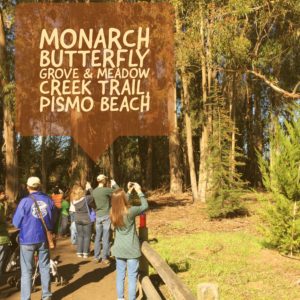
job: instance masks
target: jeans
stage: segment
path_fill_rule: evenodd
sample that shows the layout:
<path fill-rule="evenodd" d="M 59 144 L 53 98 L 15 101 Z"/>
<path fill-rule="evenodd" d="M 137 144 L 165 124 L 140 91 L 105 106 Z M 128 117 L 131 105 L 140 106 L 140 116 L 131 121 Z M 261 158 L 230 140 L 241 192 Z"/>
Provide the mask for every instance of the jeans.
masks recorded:
<path fill-rule="evenodd" d="M 71 224 L 73 222 L 75 222 L 75 212 L 69 212 L 70 216 L 70 220 Z"/>
<path fill-rule="evenodd" d="M 56 234 L 60 233 L 59 232 L 59 228 L 61 215 L 61 209 L 58 209 L 57 207 L 56 212 L 56 214 L 55 218 L 56 216 L 56 221 L 54 227 L 54 231 L 52 231 Z"/>
<path fill-rule="evenodd" d="M 71 223 L 70 228 L 71 242 L 73 245 L 77 244 L 77 232 L 75 220 L 75 214 L 74 212 L 70 212 L 70 221 Z"/>
<path fill-rule="evenodd" d="M 5 271 L 5 264 L 9 251 L 9 245 L 7 244 L 2 244 L 4 245 L 0 245 L 0 278 L 1 276 Z"/>
<path fill-rule="evenodd" d="M 111 221 L 109 216 L 107 215 L 108 216 L 97 217 L 96 220 L 96 234 L 94 244 L 94 255 L 95 259 L 100 259 L 101 245 L 101 238 L 102 240 L 102 259 L 106 259 L 109 257 L 110 253 L 110 240 L 109 242 L 110 234 L 110 229 Z"/>
<path fill-rule="evenodd" d="M 20 253 L 21 275 L 21 300 L 30 300 L 31 291 L 32 283 L 32 276 L 34 265 L 34 254 L 36 250 L 38 252 L 39 268 L 41 280 L 42 288 L 42 299 L 44 299 L 51 296 L 50 266 L 50 259 L 49 250 L 46 243 L 37 243 L 39 244 L 25 245 L 20 245 Z"/>
<path fill-rule="evenodd" d="M 59 231 L 60 235 L 65 235 L 67 233 L 68 221 L 68 216 L 62 214 L 61 217 L 60 226 Z"/>
<path fill-rule="evenodd" d="M 77 254 L 86 254 L 88 255 L 90 251 L 90 241 L 91 237 L 92 223 L 88 224 L 84 224 L 76 223 L 77 235 Z"/>
<path fill-rule="evenodd" d="M 128 277 L 128 300 L 135 300 L 136 298 L 136 286 L 138 273 L 139 263 L 139 259 L 126 259 L 116 258 L 116 268 L 117 278 L 116 282 L 117 290 L 117 295 L 119 300 L 124 299 L 124 283 L 126 271 L 126 267 L 127 267 Z"/>

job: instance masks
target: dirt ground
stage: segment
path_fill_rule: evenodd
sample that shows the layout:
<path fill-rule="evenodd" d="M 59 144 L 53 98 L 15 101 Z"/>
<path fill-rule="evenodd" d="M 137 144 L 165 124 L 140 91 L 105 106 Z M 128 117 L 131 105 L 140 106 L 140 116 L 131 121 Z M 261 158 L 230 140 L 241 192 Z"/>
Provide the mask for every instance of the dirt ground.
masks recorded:
<path fill-rule="evenodd" d="M 154 238 L 156 234 L 166 235 L 187 234 L 202 232 L 203 231 L 214 232 L 223 231 L 221 232 L 244 231 L 256 234 L 255 223 L 256 216 L 250 212 L 248 216 L 240 218 L 217 220 L 211 221 L 206 214 L 206 205 L 202 203 L 193 203 L 191 195 L 186 193 L 176 197 L 167 193 L 152 193 L 150 197 L 149 197 L 151 210 L 147 214 L 147 224 L 149 228 L 149 235 Z M 245 203 L 249 202 L 253 208 L 253 195 L 249 194 L 244 196 Z"/>
<path fill-rule="evenodd" d="M 161 193 L 152 193 L 149 198 L 150 205 L 150 209 L 147 214 L 147 223 L 149 230 L 149 238 L 155 240 L 156 235 L 165 235 L 188 234 L 206 231 L 210 232 L 227 231 L 225 232 L 240 231 L 250 232 L 253 234 L 257 234 L 255 225 L 257 216 L 250 213 L 247 217 L 217 221 L 210 221 L 205 212 L 205 205 L 200 203 L 192 203 L 190 194 L 185 194 L 175 197 L 169 194 L 165 194 Z M 58 241 L 57 248 L 51 257 L 59 259 L 59 272 L 69 283 L 64 286 L 57 286 L 52 283 L 53 300 L 63 299 L 86 300 L 95 298 L 100 299 L 111 300 L 116 299 L 115 278 L 115 268 L 114 263 L 109 267 L 100 269 L 100 265 L 93 262 L 92 257 L 88 259 L 77 258 L 75 248 L 68 239 Z M 10 289 L 6 286 L 0 288 L 0 299 L 16 300 L 20 298 L 20 293 L 14 289 Z M 41 299 L 41 291 L 39 290 L 32 294 L 32 300 L 37 300 Z M 284 258 L 278 255 L 271 256 L 275 264 Z M 245 201 L 253 202 L 253 196 L 246 197 Z M 290 274 L 294 279 L 298 278 L 299 274 Z M 266 260 L 270 260 L 270 256 L 266 255 Z M 252 207 L 256 204 L 252 203 Z"/>
<path fill-rule="evenodd" d="M 58 259 L 59 273 L 69 282 L 64 286 L 56 286 L 55 282 L 52 285 L 53 299 L 83 300 L 90 299 L 101 296 L 102 299 L 116 299 L 115 278 L 115 267 L 113 263 L 110 267 L 100 268 L 100 265 L 93 262 L 91 257 L 87 259 L 77 258 L 75 248 L 70 243 L 69 238 L 65 240 L 59 240 L 57 244 L 57 248 L 51 255 L 52 258 Z M 2 299 L 15 300 L 20 299 L 20 293 L 14 288 L 8 289 L 6 285 L 0 290 Z M 32 294 L 32 300 L 37 300 L 41 299 L 41 295 L 40 286 L 38 286 L 37 291 Z"/>

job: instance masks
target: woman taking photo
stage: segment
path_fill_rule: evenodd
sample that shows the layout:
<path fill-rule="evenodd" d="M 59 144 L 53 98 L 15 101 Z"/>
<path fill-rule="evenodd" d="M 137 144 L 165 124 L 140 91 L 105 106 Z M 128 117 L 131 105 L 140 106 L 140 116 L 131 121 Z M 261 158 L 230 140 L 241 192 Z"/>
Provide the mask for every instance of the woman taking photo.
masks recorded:
<path fill-rule="evenodd" d="M 79 185 L 74 185 L 71 191 L 70 195 L 70 199 L 75 207 L 75 221 L 77 233 L 77 256 L 79 257 L 88 258 L 90 251 L 90 242 L 92 230 L 92 222 L 90 218 L 90 210 L 96 208 L 95 203 L 91 195 L 87 195 L 84 189 Z"/>
<path fill-rule="evenodd" d="M 130 206 L 125 193 L 123 189 L 118 189 L 113 192 L 111 200 L 111 211 L 110 213 L 111 221 L 115 229 L 115 237 L 114 244 L 112 248 L 112 255 L 116 257 L 117 285 L 117 290 L 118 300 L 124 300 L 124 281 L 127 267 L 128 277 L 128 300 L 132 300 L 136 299 L 136 287 L 139 264 L 139 259 L 141 255 L 139 239 L 136 230 L 135 217 L 145 211 L 148 207 L 148 202 L 141 190 L 140 184 L 135 183 L 128 183 L 128 198 L 129 198 L 132 190 L 135 189 L 141 201 L 141 206 Z"/>

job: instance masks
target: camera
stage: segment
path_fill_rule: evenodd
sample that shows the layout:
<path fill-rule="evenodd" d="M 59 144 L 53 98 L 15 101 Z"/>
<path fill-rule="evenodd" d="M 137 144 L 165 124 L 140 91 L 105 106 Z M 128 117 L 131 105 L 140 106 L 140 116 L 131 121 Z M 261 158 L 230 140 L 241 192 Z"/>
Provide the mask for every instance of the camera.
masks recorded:
<path fill-rule="evenodd" d="M 132 188 L 134 186 L 134 182 L 129 182 L 128 186 L 130 187 L 128 188 Z"/>

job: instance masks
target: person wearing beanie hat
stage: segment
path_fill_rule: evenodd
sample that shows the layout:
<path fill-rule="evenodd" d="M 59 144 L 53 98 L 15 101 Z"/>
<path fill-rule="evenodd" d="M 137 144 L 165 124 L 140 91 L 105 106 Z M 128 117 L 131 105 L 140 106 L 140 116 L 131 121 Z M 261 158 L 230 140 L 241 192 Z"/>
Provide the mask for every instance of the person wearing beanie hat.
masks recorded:
<path fill-rule="evenodd" d="M 19 240 L 20 246 L 21 281 L 21 300 L 26 300 L 30 299 L 31 291 L 31 282 L 34 263 L 33 255 L 36 251 L 38 253 L 40 274 L 41 274 L 42 294 L 42 300 L 50 300 L 52 295 L 50 287 L 51 283 L 50 278 L 50 259 L 49 246 L 47 240 L 47 236 L 41 219 L 40 218 L 40 212 L 42 215 L 48 230 L 52 232 L 55 220 L 55 207 L 50 197 L 40 191 L 39 191 L 41 184 L 39 177 L 29 177 L 27 181 L 27 187 L 29 195 L 23 198 L 20 202 L 13 217 L 13 225 L 20 230 Z"/>
<path fill-rule="evenodd" d="M 102 256 L 101 264 L 104 266 L 108 266 L 110 263 L 108 259 L 110 252 L 110 245 L 109 241 L 110 233 L 110 227 L 111 223 L 109 215 L 110 205 L 110 199 L 113 191 L 119 187 L 114 180 L 111 180 L 111 187 L 107 187 L 108 177 L 103 174 L 97 175 L 98 187 L 92 191 L 92 195 L 95 201 L 97 218 L 96 219 L 96 234 L 94 244 L 94 258 L 95 262 L 100 262 L 101 244 L 101 238 L 102 240 Z"/>

